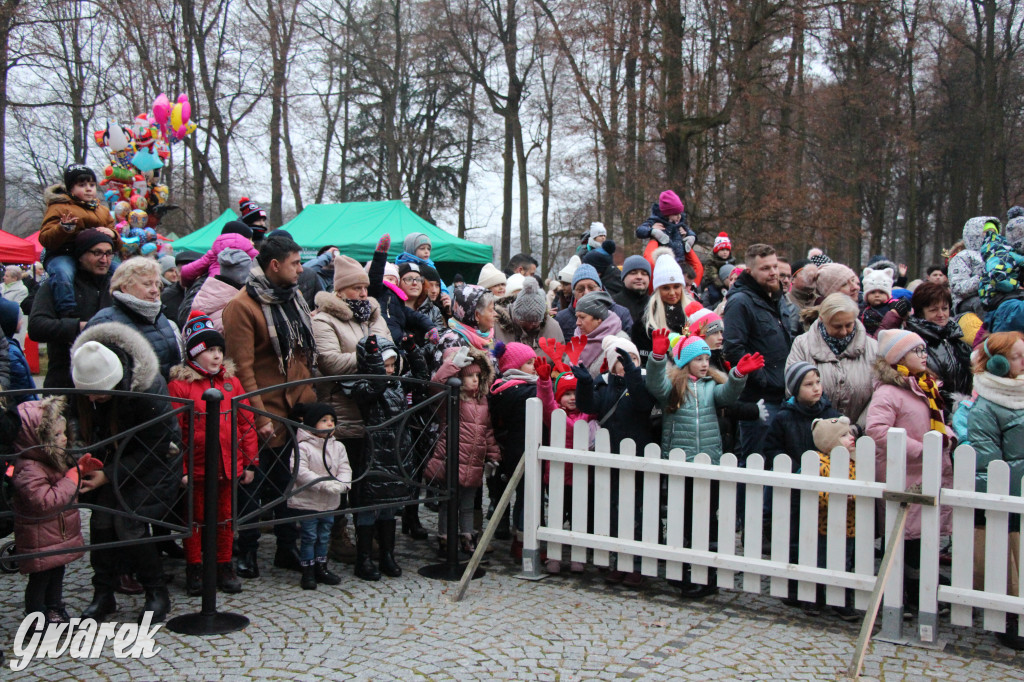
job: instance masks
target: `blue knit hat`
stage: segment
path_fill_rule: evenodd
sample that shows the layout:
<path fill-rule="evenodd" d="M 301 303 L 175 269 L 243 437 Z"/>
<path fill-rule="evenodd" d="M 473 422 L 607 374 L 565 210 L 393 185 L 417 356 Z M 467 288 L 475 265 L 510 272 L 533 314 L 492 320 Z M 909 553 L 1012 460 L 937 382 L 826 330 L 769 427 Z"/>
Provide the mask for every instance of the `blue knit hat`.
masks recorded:
<path fill-rule="evenodd" d="M 692 336 L 685 338 L 679 337 L 677 342 L 672 349 L 672 357 L 677 367 L 684 368 L 692 361 L 702 355 L 711 355 L 711 351 L 705 340 L 697 336 Z"/>
<path fill-rule="evenodd" d="M 589 279 L 594 281 L 600 286 L 602 285 L 601 278 L 597 271 L 592 265 L 584 263 L 579 266 L 573 275 L 571 285 L 574 290 L 579 281 Z"/>
<path fill-rule="evenodd" d="M 634 270 L 641 270 L 647 273 L 649 278 L 652 272 L 650 262 L 641 255 L 631 255 L 625 259 L 622 267 L 621 278 L 624 280 L 629 273 Z"/>

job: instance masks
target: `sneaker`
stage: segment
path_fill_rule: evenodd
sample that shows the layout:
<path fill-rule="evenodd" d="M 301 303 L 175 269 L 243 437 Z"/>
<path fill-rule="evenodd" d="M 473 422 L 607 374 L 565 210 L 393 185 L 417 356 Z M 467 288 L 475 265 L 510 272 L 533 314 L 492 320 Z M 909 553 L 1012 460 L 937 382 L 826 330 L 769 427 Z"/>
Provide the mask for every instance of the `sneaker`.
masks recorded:
<path fill-rule="evenodd" d="M 570 562 L 570 572 L 576 574 L 581 574 L 585 572 L 585 565 L 581 562 L 574 562 Z"/>
<path fill-rule="evenodd" d="M 561 571 L 561 561 L 553 559 L 548 559 L 545 564 L 546 571 L 550 574 L 559 574 Z"/>

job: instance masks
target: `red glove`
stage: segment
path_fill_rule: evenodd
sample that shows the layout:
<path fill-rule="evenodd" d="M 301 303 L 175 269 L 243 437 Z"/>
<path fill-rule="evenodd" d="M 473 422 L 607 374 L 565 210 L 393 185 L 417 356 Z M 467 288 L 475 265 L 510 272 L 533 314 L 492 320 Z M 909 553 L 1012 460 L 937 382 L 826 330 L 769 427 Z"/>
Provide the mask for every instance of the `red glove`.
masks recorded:
<path fill-rule="evenodd" d="M 587 344 L 588 339 L 586 335 L 582 335 L 577 337 L 573 337 L 568 343 L 565 351 L 571 365 L 578 365 L 580 356 Z"/>
<path fill-rule="evenodd" d="M 538 357 L 535 361 L 534 366 L 538 375 L 541 379 L 550 380 L 552 368 L 550 364 L 544 359 Z"/>
<path fill-rule="evenodd" d="M 670 330 L 666 328 L 653 330 L 652 337 L 652 355 L 662 359 L 667 353 L 669 349 L 669 338 Z"/>
<path fill-rule="evenodd" d="M 77 486 L 79 482 L 79 471 L 77 467 L 73 466 L 65 472 L 65 477 L 71 480 Z"/>
<path fill-rule="evenodd" d="M 738 377 L 746 376 L 752 372 L 763 368 L 765 363 L 763 358 L 760 353 L 745 354 L 738 362 L 735 369 Z"/>
<path fill-rule="evenodd" d="M 390 250 L 391 239 L 389 234 L 385 233 L 380 239 L 377 244 L 376 251 L 386 253 Z"/>
<path fill-rule="evenodd" d="M 104 465 L 102 461 L 88 453 L 87 453 L 78 459 L 78 468 L 82 474 L 86 474 L 103 469 Z"/>

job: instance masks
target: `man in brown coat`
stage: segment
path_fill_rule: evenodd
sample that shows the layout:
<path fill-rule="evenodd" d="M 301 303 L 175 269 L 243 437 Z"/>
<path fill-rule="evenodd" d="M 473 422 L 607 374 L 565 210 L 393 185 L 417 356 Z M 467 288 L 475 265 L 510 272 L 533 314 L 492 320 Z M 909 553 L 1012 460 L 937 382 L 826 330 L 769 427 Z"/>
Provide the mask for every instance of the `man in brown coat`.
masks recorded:
<path fill-rule="evenodd" d="M 316 355 L 309 310 L 297 286 L 301 271 L 301 248 L 288 234 L 278 231 L 265 238 L 245 285 L 222 311 L 227 354 L 235 363 L 239 380 L 247 393 L 310 378 Z M 306 384 L 250 397 L 260 438 L 264 445 L 259 453 L 260 469 L 253 483 L 243 487 L 240 515 L 256 510 L 262 492 L 267 499 L 278 499 L 291 481 L 289 461 L 294 444 L 285 425 L 275 418 L 287 418 L 297 403 L 316 401 L 313 389 Z M 301 570 L 296 543 L 298 535 L 294 522 L 275 525 L 277 548 L 274 565 L 281 568 Z M 256 558 L 259 530 L 248 529 L 240 532 L 238 542 L 238 575 L 249 578 L 259 576 Z M 284 519 L 291 515 L 282 501 L 273 508 L 275 519 Z"/>

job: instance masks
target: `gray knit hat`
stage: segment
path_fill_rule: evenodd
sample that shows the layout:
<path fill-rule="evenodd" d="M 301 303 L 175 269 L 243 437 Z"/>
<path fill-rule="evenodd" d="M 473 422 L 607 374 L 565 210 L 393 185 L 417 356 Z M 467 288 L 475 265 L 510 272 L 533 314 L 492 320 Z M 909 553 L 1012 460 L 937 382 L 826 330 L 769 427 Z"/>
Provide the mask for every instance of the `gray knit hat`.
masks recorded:
<path fill-rule="evenodd" d="M 220 275 L 234 282 L 241 284 L 246 282 L 248 278 L 252 260 L 246 252 L 240 249 L 228 248 L 221 251 L 218 257 L 218 264 L 220 268 Z"/>
<path fill-rule="evenodd" d="M 576 303 L 576 312 L 588 314 L 598 319 L 603 320 L 607 318 L 611 312 L 614 302 L 610 295 L 603 291 L 597 291 L 585 295 Z"/>
<path fill-rule="evenodd" d="M 540 290 L 536 279 L 532 277 L 527 277 L 524 282 L 521 290 L 509 308 L 513 318 L 517 323 L 538 324 L 543 322 L 548 312 L 547 300 L 545 295 Z"/>
<path fill-rule="evenodd" d="M 631 255 L 624 260 L 622 268 L 621 277 L 624 280 L 629 273 L 635 270 L 641 270 L 647 273 L 648 277 L 651 277 L 652 271 L 650 263 L 647 259 L 640 255 Z"/>
<path fill-rule="evenodd" d="M 571 285 L 574 290 L 579 281 L 589 279 L 595 282 L 598 286 L 602 286 L 602 282 L 599 274 L 595 268 L 589 264 L 581 264 L 576 270 L 573 275 Z"/>
<path fill-rule="evenodd" d="M 813 364 L 803 361 L 792 364 L 785 370 L 784 381 L 786 388 L 790 395 L 794 396 L 798 395 L 800 387 L 804 378 L 808 372 L 818 370 Z"/>

